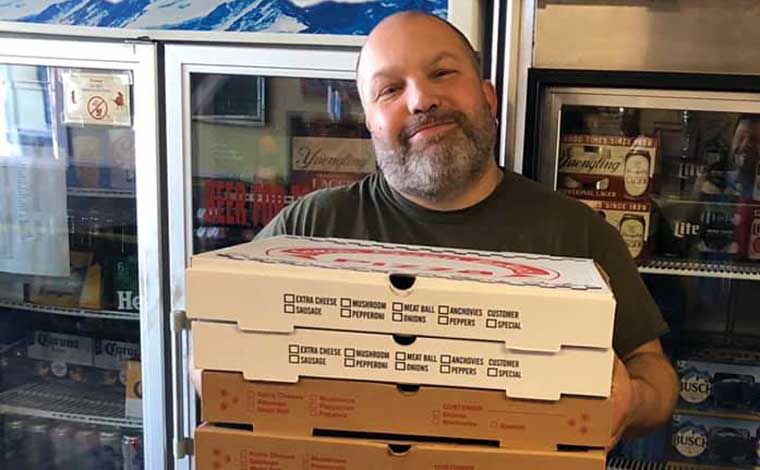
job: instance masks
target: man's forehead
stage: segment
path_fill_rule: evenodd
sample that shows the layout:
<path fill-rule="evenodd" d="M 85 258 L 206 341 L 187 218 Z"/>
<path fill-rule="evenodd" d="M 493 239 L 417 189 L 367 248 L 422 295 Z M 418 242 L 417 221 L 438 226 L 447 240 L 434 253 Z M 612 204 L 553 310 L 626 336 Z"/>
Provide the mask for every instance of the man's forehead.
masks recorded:
<path fill-rule="evenodd" d="M 407 14 L 391 17 L 380 23 L 370 34 L 361 52 L 361 58 L 357 72 L 364 78 L 368 78 L 379 69 L 395 66 L 411 57 L 420 62 L 428 61 L 432 62 L 438 59 L 449 57 L 466 60 L 468 56 L 467 47 L 452 26 L 448 25 L 443 21 L 423 14 Z"/>

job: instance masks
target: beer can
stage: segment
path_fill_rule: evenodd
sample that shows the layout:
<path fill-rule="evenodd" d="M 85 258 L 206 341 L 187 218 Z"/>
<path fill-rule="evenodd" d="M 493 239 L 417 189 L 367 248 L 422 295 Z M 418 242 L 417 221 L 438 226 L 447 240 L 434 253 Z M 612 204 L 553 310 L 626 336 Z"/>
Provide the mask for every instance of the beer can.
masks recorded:
<path fill-rule="evenodd" d="M 122 466 L 122 462 L 121 437 L 120 433 L 112 431 L 101 431 L 99 434 L 99 440 L 100 444 L 98 454 L 98 469 L 107 470 L 121 470 Z"/>
<path fill-rule="evenodd" d="M 84 469 L 97 469 L 97 456 L 99 444 L 99 438 L 98 433 L 93 427 L 84 427 L 75 432 L 74 437 L 74 455 L 76 464 L 73 468 Z"/>
<path fill-rule="evenodd" d="M 121 440 L 123 464 L 123 470 L 143 470 L 143 446 L 141 437 L 133 435 L 124 435 Z"/>
<path fill-rule="evenodd" d="M 74 435 L 76 430 L 72 425 L 66 424 L 59 424 L 51 429 L 50 433 L 51 451 L 51 458 L 57 467 L 65 468 L 64 466 L 72 464 L 75 456 L 74 452 L 75 446 Z"/>
<path fill-rule="evenodd" d="M 49 463 L 51 454 L 50 450 L 49 427 L 48 422 L 37 420 L 27 421 L 22 449 L 25 463 L 31 468 L 40 467 Z"/>
<path fill-rule="evenodd" d="M 14 458 L 22 454 L 22 450 L 25 430 L 25 421 L 17 418 L 10 418 L 5 421 L 3 429 L 3 441 L 4 455 L 6 460 Z"/>

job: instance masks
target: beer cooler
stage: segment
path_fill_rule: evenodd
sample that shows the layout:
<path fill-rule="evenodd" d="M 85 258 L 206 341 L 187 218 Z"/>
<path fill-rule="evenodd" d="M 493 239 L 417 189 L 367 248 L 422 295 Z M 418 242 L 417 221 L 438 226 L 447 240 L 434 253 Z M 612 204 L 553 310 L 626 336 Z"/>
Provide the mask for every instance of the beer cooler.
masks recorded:
<path fill-rule="evenodd" d="M 118 43 L 5 37 L 0 55 L 0 427 L 0 469 L 117 469 L 166 468 L 169 455 L 165 442 L 167 427 L 164 357 L 163 281 L 160 262 L 157 100 L 155 46 L 149 43 Z"/>
<path fill-rule="evenodd" d="M 523 174 L 585 203 L 619 231 L 671 329 L 661 341 L 680 378 L 680 398 L 672 422 L 645 438 L 622 442 L 611 455 L 610 468 L 756 468 L 760 461 L 760 323 L 757 313 L 760 300 L 760 160 L 760 85 L 753 77 L 665 73 L 603 72 L 530 69 Z"/>
<path fill-rule="evenodd" d="M 238 46 L 213 46 L 166 44 L 165 49 L 165 82 L 177 86 L 166 87 L 166 113 L 171 307 L 174 392 L 174 449 L 177 468 L 190 468 L 194 447 L 193 435 L 198 422 L 196 395 L 188 379 L 190 332 L 186 314 L 186 270 L 193 255 L 251 240 L 281 209 L 314 190 L 352 183 L 375 171 L 376 164 L 354 80 L 354 70 L 358 54 L 357 48 L 256 45 Z"/>

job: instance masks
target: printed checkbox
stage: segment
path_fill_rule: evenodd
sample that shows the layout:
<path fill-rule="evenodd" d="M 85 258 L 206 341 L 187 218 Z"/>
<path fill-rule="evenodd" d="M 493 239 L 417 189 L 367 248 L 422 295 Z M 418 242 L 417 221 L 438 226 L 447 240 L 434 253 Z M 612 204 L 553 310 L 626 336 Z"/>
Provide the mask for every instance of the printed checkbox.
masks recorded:
<path fill-rule="evenodd" d="M 295 312 L 295 305 L 291 304 L 285 304 L 284 307 L 284 312 L 288 314 L 291 314 Z"/>
<path fill-rule="evenodd" d="M 396 352 L 395 355 L 396 360 L 403 361 L 404 361 L 406 357 L 406 353 L 404 352 Z"/>
<path fill-rule="evenodd" d="M 290 344 L 288 348 L 289 353 L 293 354 L 297 354 L 300 350 L 300 349 L 299 345 L 295 344 Z"/>
<path fill-rule="evenodd" d="M 346 308 L 350 308 L 351 306 L 351 299 L 349 298 L 342 298 L 341 297 L 340 302 L 341 307 Z"/>
<path fill-rule="evenodd" d="M 392 305 L 392 311 L 395 312 L 402 312 L 403 308 L 403 304 L 399 302 L 393 302 Z"/>
<path fill-rule="evenodd" d="M 443 374 L 449 374 L 450 372 L 450 365 L 445 365 L 445 364 L 440 366 L 440 372 Z"/>
<path fill-rule="evenodd" d="M 300 363 L 299 362 L 299 356 L 297 355 L 290 355 L 289 358 L 289 363 L 296 364 Z"/>
<path fill-rule="evenodd" d="M 346 318 L 350 318 L 351 314 L 351 310 L 349 309 L 341 309 L 340 316 Z"/>
<path fill-rule="evenodd" d="M 448 325 L 449 323 L 449 317 L 447 316 L 439 316 L 438 319 L 438 324 L 441 325 Z"/>
<path fill-rule="evenodd" d="M 441 315 L 447 315 L 449 312 L 449 306 L 445 305 L 440 305 L 438 308 L 438 313 Z"/>
<path fill-rule="evenodd" d="M 354 357 L 355 355 L 355 349 L 353 348 L 345 348 L 344 351 L 344 356 L 347 357 Z"/>
<path fill-rule="evenodd" d="M 489 328 L 496 328 L 497 324 L 497 320 L 495 319 L 487 319 L 486 322 L 486 327 Z"/>
<path fill-rule="evenodd" d="M 392 320 L 395 322 L 402 322 L 403 320 L 403 314 L 401 313 L 393 313 L 392 316 Z"/>
<path fill-rule="evenodd" d="M 496 377 L 497 375 L 497 368 L 488 368 L 487 371 L 487 376 L 492 377 Z"/>
<path fill-rule="evenodd" d="M 403 371 L 406 369 L 406 364 L 403 362 L 396 362 L 395 367 L 396 370 Z"/>
<path fill-rule="evenodd" d="M 449 364 L 451 361 L 451 356 L 449 355 L 441 355 L 441 363 L 445 364 Z"/>
<path fill-rule="evenodd" d="M 350 367 L 348 368 L 355 367 L 355 359 L 351 358 L 346 358 L 345 357 L 344 362 L 345 367 Z"/>
<path fill-rule="evenodd" d="M 284 302 L 287 303 L 293 303 L 295 300 L 295 296 L 292 294 L 284 294 Z"/>

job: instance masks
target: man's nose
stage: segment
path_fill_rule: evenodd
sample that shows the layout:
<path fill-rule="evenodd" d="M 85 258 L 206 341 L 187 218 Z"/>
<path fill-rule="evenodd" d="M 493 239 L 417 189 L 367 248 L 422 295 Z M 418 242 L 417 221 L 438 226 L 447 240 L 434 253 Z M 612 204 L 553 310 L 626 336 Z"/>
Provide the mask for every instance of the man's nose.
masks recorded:
<path fill-rule="evenodd" d="M 424 83 L 415 83 L 408 88 L 409 93 L 408 98 L 408 110 L 410 114 L 426 113 L 441 106 L 441 96 L 435 91 L 434 87 Z"/>

